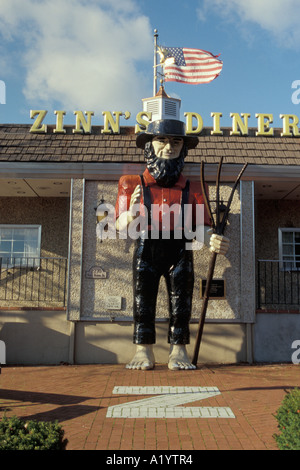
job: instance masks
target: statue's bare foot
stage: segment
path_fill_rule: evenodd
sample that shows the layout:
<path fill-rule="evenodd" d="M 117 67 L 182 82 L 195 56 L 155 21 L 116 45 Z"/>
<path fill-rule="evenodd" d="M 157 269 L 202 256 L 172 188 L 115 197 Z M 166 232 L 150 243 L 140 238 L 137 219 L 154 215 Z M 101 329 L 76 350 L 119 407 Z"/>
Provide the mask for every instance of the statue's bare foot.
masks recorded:
<path fill-rule="evenodd" d="M 153 346 L 151 345 L 137 345 L 136 352 L 132 360 L 126 366 L 127 369 L 129 369 L 150 370 L 154 368 L 155 364 L 155 360 L 153 350 Z"/>
<path fill-rule="evenodd" d="M 196 366 L 192 364 L 188 356 L 185 345 L 172 345 L 170 353 L 169 358 L 168 368 L 171 370 L 189 370 L 196 369 Z"/>

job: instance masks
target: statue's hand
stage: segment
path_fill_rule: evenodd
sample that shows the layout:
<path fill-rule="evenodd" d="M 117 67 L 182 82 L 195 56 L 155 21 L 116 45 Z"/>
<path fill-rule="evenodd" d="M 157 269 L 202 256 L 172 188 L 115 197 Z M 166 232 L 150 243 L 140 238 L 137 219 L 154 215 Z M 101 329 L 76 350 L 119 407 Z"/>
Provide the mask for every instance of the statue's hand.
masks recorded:
<path fill-rule="evenodd" d="M 229 239 L 222 235 L 213 234 L 210 238 L 210 251 L 213 252 L 224 255 L 226 254 L 229 248 Z"/>
<path fill-rule="evenodd" d="M 137 185 L 133 192 L 131 196 L 130 203 L 130 207 L 131 209 L 133 205 L 138 204 L 140 203 L 142 190 L 141 187 L 141 185 Z"/>
<path fill-rule="evenodd" d="M 121 214 L 116 221 L 116 228 L 119 232 L 126 229 L 131 221 L 132 221 L 137 217 L 139 208 L 136 206 L 140 204 L 141 196 L 141 186 L 137 185 L 134 190 L 132 194 L 130 199 L 130 203 L 128 211 L 121 213 Z"/>

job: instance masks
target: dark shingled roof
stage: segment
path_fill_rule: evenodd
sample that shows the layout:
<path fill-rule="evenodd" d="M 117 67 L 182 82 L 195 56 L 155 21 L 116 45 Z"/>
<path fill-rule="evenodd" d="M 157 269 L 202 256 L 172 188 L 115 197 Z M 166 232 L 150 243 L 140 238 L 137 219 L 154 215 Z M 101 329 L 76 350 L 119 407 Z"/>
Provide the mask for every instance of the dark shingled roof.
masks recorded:
<path fill-rule="evenodd" d="M 3 124 L 0 128 L 0 162 L 86 162 L 144 162 L 143 151 L 137 148 L 135 142 L 136 136 L 134 132 L 134 127 L 121 127 L 120 134 L 101 134 L 102 127 L 93 125 L 91 134 L 73 134 L 74 126 L 65 126 L 66 134 L 60 134 L 53 133 L 54 126 L 48 126 L 46 134 L 29 133 L 31 125 Z M 187 162 L 198 163 L 202 158 L 205 162 L 212 163 L 219 162 L 220 155 L 224 157 L 223 163 L 244 164 L 247 160 L 248 164 L 295 165 L 300 165 L 300 138 L 294 137 L 280 137 L 281 129 L 274 129 L 274 136 L 264 137 L 255 135 L 256 129 L 249 129 L 249 136 L 231 136 L 229 128 L 223 129 L 223 136 L 211 136 L 211 128 L 204 128 L 199 137 L 199 143 L 196 149 L 189 151 Z"/>

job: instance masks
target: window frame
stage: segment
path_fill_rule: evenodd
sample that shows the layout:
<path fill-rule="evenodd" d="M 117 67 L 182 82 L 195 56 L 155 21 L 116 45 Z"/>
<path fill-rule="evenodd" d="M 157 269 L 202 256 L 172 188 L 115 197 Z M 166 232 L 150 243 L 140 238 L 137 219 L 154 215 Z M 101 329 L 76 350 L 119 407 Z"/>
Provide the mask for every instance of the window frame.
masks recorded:
<path fill-rule="evenodd" d="M 279 227 L 278 230 L 279 257 L 280 265 L 280 269 L 283 271 L 300 271 L 300 254 L 296 256 L 295 249 L 295 245 L 299 245 L 300 248 L 300 242 L 296 244 L 295 241 L 295 233 L 300 233 L 300 228 L 290 227 Z M 287 245 L 291 245 L 293 248 L 293 254 L 289 255 L 283 253 L 283 248 L 284 244 L 283 239 L 283 233 L 288 232 L 293 232 L 293 240 L 291 243 L 287 243 Z M 288 259 L 285 258 L 291 257 L 290 264 Z M 296 265 L 299 264 L 299 267 Z"/>
<path fill-rule="evenodd" d="M 21 262 L 16 262 L 18 257 L 11 256 L 11 254 L 6 257 L 11 259 L 15 258 L 15 264 L 9 262 L 2 265 L 2 269 L 10 268 L 14 267 L 23 268 L 33 267 L 36 268 L 40 267 L 41 249 L 41 234 L 42 226 L 39 224 L 0 224 L 0 231 L 3 229 L 18 229 L 22 230 L 27 229 L 33 229 L 37 230 L 37 245 L 36 250 L 39 254 L 39 256 L 26 256 L 24 252 L 23 255 L 19 257 L 23 259 L 25 258 L 31 261 L 24 264 Z"/>

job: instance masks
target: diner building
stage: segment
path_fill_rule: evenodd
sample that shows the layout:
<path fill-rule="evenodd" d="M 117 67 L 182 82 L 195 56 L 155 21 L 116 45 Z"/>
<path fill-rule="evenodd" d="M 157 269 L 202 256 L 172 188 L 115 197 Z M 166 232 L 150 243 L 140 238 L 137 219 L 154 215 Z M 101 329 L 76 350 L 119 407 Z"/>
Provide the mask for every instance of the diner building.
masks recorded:
<path fill-rule="evenodd" d="M 53 113 L 53 124 L 44 125 L 45 111 L 31 111 L 34 122 L 27 125 L 0 124 L 0 340 L 5 344 L 6 364 L 47 364 L 126 363 L 133 356 L 135 347 L 132 343 L 132 256 L 134 239 L 108 236 L 107 207 L 115 206 L 119 178 L 125 174 L 142 174 L 145 167 L 143 151 L 136 147 L 136 134 L 143 129 L 144 121 L 157 112 L 155 97 L 145 101 L 136 126 L 120 126 L 122 113 L 103 112 L 98 119 L 93 113 L 75 112 L 73 125 L 63 125 L 64 111 Z M 257 128 L 248 128 L 247 115 L 232 113 L 232 128 L 221 127 L 221 113 L 212 113 L 212 127 L 205 127 L 198 113 L 186 113 L 187 130 L 199 136 L 199 143 L 187 156 L 183 173 L 191 180 L 199 180 L 201 160 L 205 163 L 205 178 L 213 201 L 218 164 L 222 156 L 221 195 L 226 204 L 233 184 L 244 163 L 248 165 L 235 192 L 225 234 L 230 240 L 230 248 L 226 256 L 218 256 L 199 356 L 199 363 L 291 362 L 300 355 L 300 283 L 300 140 L 296 116 L 282 115 L 283 128 L 272 128 L 270 115 L 257 115 Z M 208 248 L 194 249 L 195 281 L 189 353 L 193 352 L 210 256 Z M 166 364 L 169 347 L 167 343 L 168 307 L 165 284 L 161 281 L 157 308 L 157 340 L 155 352 L 157 362 Z M 165 113 L 178 113 L 176 100 L 168 102 L 168 97 L 159 90 L 159 103 L 167 106 Z"/>

